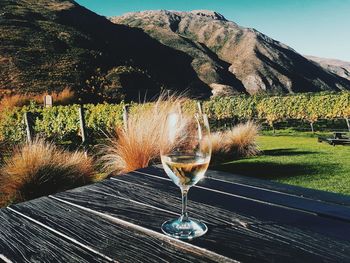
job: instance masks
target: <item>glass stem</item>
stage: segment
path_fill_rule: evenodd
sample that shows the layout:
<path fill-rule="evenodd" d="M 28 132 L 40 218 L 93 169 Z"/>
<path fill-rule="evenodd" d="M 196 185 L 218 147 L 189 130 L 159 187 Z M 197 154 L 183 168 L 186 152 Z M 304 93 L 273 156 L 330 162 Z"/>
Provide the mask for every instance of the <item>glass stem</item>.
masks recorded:
<path fill-rule="evenodd" d="M 181 217 L 181 221 L 188 221 L 187 204 L 187 198 L 188 190 L 190 189 L 182 189 L 181 187 L 182 199 L 182 210 Z"/>

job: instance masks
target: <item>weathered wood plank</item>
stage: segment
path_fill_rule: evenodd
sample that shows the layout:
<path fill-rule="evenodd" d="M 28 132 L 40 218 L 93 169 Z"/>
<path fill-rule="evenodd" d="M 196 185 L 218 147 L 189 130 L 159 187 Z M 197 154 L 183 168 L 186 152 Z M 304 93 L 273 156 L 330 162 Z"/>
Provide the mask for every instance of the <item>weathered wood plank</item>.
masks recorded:
<path fill-rule="evenodd" d="M 268 205 L 250 200 L 242 199 L 200 189 L 191 189 L 190 194 L 189 210 L 191 215 L 206 222 L 209 227 L 209 232 L 204 236 L 193 241 L 194 245 L 208 249 L 222 255 L 247 262 L 295 262 L 296 257 L 300 261 L 308 262 L 315 261 L 321 262 L 342 261 L 350 261 L 350 255 L 346 252 L 350 247 L 348 236 L 350 232 L 349 225 L 344 222 L 321 218 L 311 214 Z M 176 216 L 180 209 L 180 194 L 175 185 L 168 181 L 134 175 L 128 175 L 86 187 L 55 195 L 55 197 L 125 220 L 156 231 L 160 231 L 160 226 L 163 221 Z M 331 229 L 325 231 L 321 229 L 330 225 Z M 129 182 L 131 177 L 135 178 L 136 182 Z M 262 210 L 265 215 L 258 217 Z"/>
<path fill-rule="evenodd" d="M 234 174 L 218 171 L 208 170 L 207 177 L 213 179 L 220 180 L 231 183 L 238 183 L 253 186 L 283 193 L 316 200 L 333 204 L 345 205 L 350 207 L 350 197 L 348 196 L 334 193 L 301 187 L 269 181 L 270 180 L 265 180 Z"/>
<path fill-rule="evenodd" d="M 263 220 L 284 224 L 288 224 L 297 227 L 306 227 L 311 230 L 319 233 L 333 236 L 342 239 L 344 236 L 344 231 L 350 231 L 350 225 L 348 222 L 331 218 L 320 217 L 315 214 L 306 212 L 302 210 L 291 209 L 286 206 L 281 206 L 229 193 L 200 187 L 192 187 L 189 193 L 189 200 L 196 201 L 198 205 L 206 204 L 212 206 L 213 209 L 219 208 L 244 215 L 248 215 Z M 169 180 L 165 180 L 157 177 L 147 177 L 135 174 L 133 172 L 127 175 L 111 178 L 115 183 L 106 182 L 107 187 L 118 189 L 119 194 L 123 193 L 122 189 L 127 187 L 146 188 L 150 191 L 153 188 L 157 189 L 157 195 L 161 194 L 180 199 L 179 188 Z M 142 201 L 144 197 L 136 190 L 127 194 L 128 197 L 138 201 Z M 153 201 L 160 206 L 161 206 L 156 195 Z M 350 240 L 347 236 L 345 240 Z"/>
<path fill-rule="evenodd" d="M 0 232 L 0 249 L 1 259 L 6 262 L 5 260 L 11 260 L 11 262 L 112 262 L 110 260 L 70 242 L 68 240 L 56 235 L 44 228 L 22 217 L 8 209 L 2 209 L 0 212 L 0 219 L 1 223 Z"/>
<path fill-rule="evenodd" d="M 269 190 L 283 193 L 307 198 L 320 201 L 327 202 L 333 204 L 338 204 L 348 206 L 350 207 L 350 196 L 343 195 L 330 192 L 323 191 L 312 189 L 296 186 L 274 182 L 267 180 L 225 172 L 213 170 L 208 170 L 206 174 L 206 178 L 213 180 L 220 180 L 229 183 L 235 183 L 252 186 Z M 164 170 L 160 164 L 137 170 L 141 172 L 150 173 L 156 176 L 164 176 Z"/>
<path fill-rule="evenodd" d="M 285 192 L 281 191 L 283 189 L 271 189 L 273 184 L 270 182 L 270 187 L 265 188 L 266 184 L 262 182 L 261 185 L 257 185 L 257 180 L 253 184 L 250 179 L 245 177 L 243 181 L 242 176 L 230 175 L 231 177 L 230 181 L 221 179 L 217 179 L 221 173 L 216 171 L 208 171 L 208 177 L 197 184 L 199 186 L 211 188 L 217 190 L 252 198 L 263 201 L 285 206 L 307 211 L 328 217 L 337 218 L 348 221 L 350 221 L 350 206 L 342 205 L 338 203 L 330 202 L 327 197 L 335 198 L 338 196 L 346 202 L 347 198 L 343 196 L 328 193 L 320 191 L 315 191 L 318 195 L 318 199 L 304 196 L 306 194 Z M 155 176 L 169 180 L 163 169 L 155 167 L 151 167 L 147 169 L 143 169 L 139 171 L 134 171 L 137 173 L 141 173 L 146 175 Z M 320 199 L 324 193 L 325 198 Z M 308 194 L 310 189 L 305 189 Z"/>
<path fill-rule="evenodd" d="M 211 262 L 224 260 L 226 259 L 220 256 L 207 255 L 201 250 L 196 249 L 182 242 L 174 241 L 159 234 L 154 235 L 148 231 L 145 233 L 136 229 L 129 224 L 107 218 L 78 208 L 65 203 L 60 202 L 55 199 L 45 197 L 38 199 L 12 206 L 13 209 L 32 218 L 89 247 L 93 248 L 100 253 L 121 262 L 195 262 Z M 88 197 L 94 200 L 94 193 Z"/>

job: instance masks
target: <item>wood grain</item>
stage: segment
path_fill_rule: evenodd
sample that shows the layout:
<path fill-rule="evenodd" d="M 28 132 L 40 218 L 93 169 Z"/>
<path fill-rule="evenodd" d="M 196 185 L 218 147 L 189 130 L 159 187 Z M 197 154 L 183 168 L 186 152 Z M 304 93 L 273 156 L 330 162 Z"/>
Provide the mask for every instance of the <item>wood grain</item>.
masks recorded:
<path fill-rule="evenodd" d="M 134 228 L 116 221 L 112 221 L 100 216 L 66 204 L 50 198 L 45 197 L 39 199 L 13 206 L 12 209 L 26 215 L 35 220 L 39 221 L 47 226 L 56 230 L 86 246 L 90 247 L 107 256 L 121 262 L 211 262 L 222 261 L 223 257 L 212 257 L 207 255 L 202 251 L 198 251 L 184 244 L 164 238 L 163 239 L 148 233 L 146 234 Z M 95 195 L 89 195 L 92 199 Z"/>
<path fill-rule="evenodd" d="M 196 246 L 208 249 L 222 255 L 246 262 L 295 262 L 296 257 L 301 261 L 307 262 L 318 261 L 316 262 L 350 261 L 350 257 L 347 252 L 350 247 L 348 236 L 350 232 L 348 223 L 325 218 L 321 218 L 312 214 L 288 209 L 246 199 L 227 195 L 198 188 L 190 190 L 190 214 L 206 222 L 210 228 L 208 234 L 191 242 Z M 135 174 L 131 174 L 106 181 L 101 183 L 55 195 L 55 197 L 116 217 L 121 218 L 133 223 L 158 231 L 162 222 L 178 213 L 180 209 L 180 193 L 176 186 L 168 181 Z M 322 229 L 331 226 L 329 230 Z"/>
<path fill-rule="evenodd" d="M 210 182 L 213 180 L 218 180 L 233 184 L 242 184 L 248 186 L 255 187 L 285 194 L 293 196 L 301 197 L 317 201 L 320 201 L 331 204 L 336 204 L 344 206 L 350 207 L 350 196 L 343 195 L 330 192 L 323 191 L 296 186 L 274 182 L 266 180 L 235 174 L 219 171 L 211 170 L 206 171 L 206 177 Z M 139 172 L 143 172 L 150 173 L 155 176 L 166 177 L 164 170 L 161 165 L 156 165 L 145 168 L 137 170 Z"/>
<path fill-rule="evenodd" d="M 0 252 L 3 261 L 10 260 L 13 262 L 93 262 L 111 262 L 111 261 L 72 243 L 35 224 L 30 221 L 7 209 L 2 209 L 0 212 L 0 219 L 1 223 L 0 232 Z"/>
<path fill-rule="evenodd" d="M 213 189 L 224 192 L 270 203 L 304 211 L 314 213 L 320 216 L 338 219 L 350 222 L 350 207 L 342 205 L 312 199 L 301 196 L 291 194 L 264 188 L 265 187 L 248 185 L 243 183 L 229 182 L 210 178 L 206 178 L 193 187 L 203 187 Z M 165 173 L 164 170 L 152 170 L 152 172 L 137 171 L 134 173 L 139 173 L 144 175 L 155 176 L 166 180 L 170 180 Z"/>
<path fill-rule="evenodd" d="M 287 206 L 282 206 L 269 202 L 262 201 L 257 199 L 224 192 L 210 188 L 199 187 L 192 187 L 189 194 L 190 196 L 190 201 L 196 201 L 203 204 L 209 204 L 209 205 L 245 215 L 253 216 L 260 219 L 294 225 L 298 227 L 305 225 L 309 227 L 314 231 L 320 231 L 322 234 L 324 230 L 326 234 L 334 235 L 339 237 L 343 236 L 343 230 L 337 225 L 346 226 L 350 225 L 342 220 L 337 220 L 333 218 L 326 218 L 318 216 L 314 213 L 307 212 L 303 210 L 294 209 Z M 145 176 L 141 174 L 136 174 L 132 173 L 118 177 L 112 178 L 112 180 L 119 181 L 118 184 L 123 183 L 137 185 L 135 186 L 142 185 L 144 187 L 159 189 L 173 195 L 176 199 L 179 194 L 179 188 L 173 184 L 170 180 L 163 178 Z M 138 194 L 132 191 L 131 195 Z M 334 223 L 327 227 L 330 222 Z M 313 225 L 309 223 L 313 221 Z"/>

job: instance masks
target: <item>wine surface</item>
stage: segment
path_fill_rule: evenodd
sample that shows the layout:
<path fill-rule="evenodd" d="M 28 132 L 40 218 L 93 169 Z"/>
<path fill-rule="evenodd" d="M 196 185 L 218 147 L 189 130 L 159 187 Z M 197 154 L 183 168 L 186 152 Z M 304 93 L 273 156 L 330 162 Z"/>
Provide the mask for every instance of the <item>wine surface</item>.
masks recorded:
<path fill-rule="evenodd" d="M 184 155 L 180 154 L 178 155 L 173 155 L 161 156 L 162 163 L 165 171 L 174 183 L 180 187 L 188 188 L 196 184 L 199 180 L 203 178 L 206 171 L 209 165 L 210 157 L 204 157 L 196 155 Z"/>

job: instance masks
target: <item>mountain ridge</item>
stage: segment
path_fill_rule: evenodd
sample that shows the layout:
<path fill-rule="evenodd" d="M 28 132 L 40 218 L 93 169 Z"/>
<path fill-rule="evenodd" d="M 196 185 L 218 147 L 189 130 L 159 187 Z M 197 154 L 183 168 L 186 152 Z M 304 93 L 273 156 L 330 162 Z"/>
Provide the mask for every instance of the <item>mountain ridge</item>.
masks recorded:
<path fill-rule="evenodd" d="M 104 17 L 96 14 L 72 1 L 47 0 L 29 1 L 19 1 L 1 0 L 0 5 L 0 88 L 13 90 L 17 92 L 39 92 L 62 89 L 68 86 L 79 92 L 81 97 L 90 97 L 92 101 L 99 97 L 99 101 L 106 99 L 98 94 L 113 95 L 117 91 L 124 94 L 127 100 L 135 100 L 146 95 L 151 96 L 158 94 L 163 86 L 173 90 L 182 91 L 191 86 L 190 95 L 201 97 L 210 97 L 210 88 L 200 81 L 190 65 L 191 58 L 185 54 L 161 44 L 139 29 L 114 24 Z M 163 59 L 173 62 L 164 68 Z M 179 79 L 175 71 L 183 77 Z M 93 83 L 88 87 L 87 82 Z M 155 52 L 160 55 L 154 57 Z"/>
<path fill-rule="evenodd" d="M 332 73 L 312 63 L 290 47 L 261 33 L 255 29 L 242 27 L 231 21 L 226 20 L 223 15 L 217 14 L 224 19 L 213 19 L 196 11 L 189 12 L 161 10 L 159 11 L 149 10 L 123 15 L 118 17 L 110 18 L 112 22 L 140 28 L 162 43 L 186 52 L 186 48 L 180 42 L 169 44 L 169 34 L 173 33 L 186 38 L 193 42 L 192 45 L 204 45 L 214 53 L 223 61 L 230 64 L 226 70 L 234 76 L 244 87 L 247 93 L 272 92 L 292 93 L 303 91 L 316 91 L 349 89 L 349 82 L 336 76 Z M 210 80 L 205 78 L 206 73 L 201 74 L 200 66 L 196 71 L 202 80 L 211 86 Z M 215 73 L 216 64 L 207 59 L 206 63 L 212 64 L 211 70 Z M 218 79 L 219 83 L 213 83 L 227 85 L 227 83 L 223 83 Z M 193 56 L 195 63 L 198 57 Z M 172 35 L 174 42 L 176 37 Z M 237 90 L 234 86 L 232 90 Z M 304 78 L 303 74 L 308 75 Z M 214 11 L 206 11 L 212 13 Z"/>
<path fill-rule="evenodd" d="M 340 76 L 349 80 L 350 80 L 350 62 L 338 59 L 327 58 L 323 58 L 314 56 L 310 56 L 306 55 L 305 57 L 317 63 L 326 69 Z"/>
<path fill-rule="evenodd" d="M 72 88 L 83 101 L 93 102 L 129 100 L 155 96 L 164 89 L 181 92 L 187 91 L 190 97 L 208 98 L 212 95 L 225 95 L 265 93 L 290 93 L 308 91 L 337 90 L 350 89 L 350 82 L 337 76 L 303 57 L 287 46 L 253 29 L 242 27 L 214 11 L 197 10 L 190 12 L 160 11 L 147 11 L 112 19 L 115 23 L 69 0 L 16 0 L 1 0 L 0 5 L 0 96 L 3 89 L 19 93 L 53 91 L 61 90 L 66 87 Z"/>

